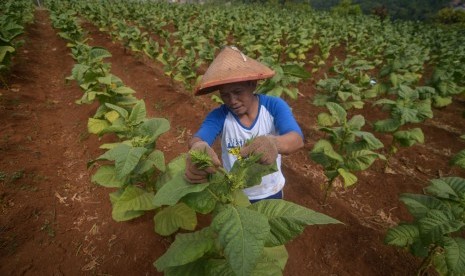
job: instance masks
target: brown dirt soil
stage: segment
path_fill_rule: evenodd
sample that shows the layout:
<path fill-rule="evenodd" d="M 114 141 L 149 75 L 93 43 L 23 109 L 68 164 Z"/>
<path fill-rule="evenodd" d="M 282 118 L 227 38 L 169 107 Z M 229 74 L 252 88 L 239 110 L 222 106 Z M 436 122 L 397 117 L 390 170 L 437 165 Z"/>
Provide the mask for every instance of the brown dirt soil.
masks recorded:
<path fill-rule="evenodd" d="M 37 10 L 34 24 L 29 25 L 24 36 L 26 42 L 15 58 L 9 82 L 9 90 L 0 89 L 0 252 L 0 275 L 160 275 L 151 263 L 166 251 L 174 237 L 157 236 L 153 230 L 152 212 L 130 222 L 120 223 L 111 220 L 110 189 L 95 186 L 90 180 L 92 171 L 87 169 L 86 163 L 103 153 L 98 148 L 103 141 L 87 133 L 87 120 L 95 111 L 97 105 L 78 105 L 73 102 L 83 94 L 75 83 L 64 82 L 74 64 L 65 43 L 51 26 L 47 11 Z M 319 185 L 324 182 L 323 170 L 308 158 L 308 152 L 321 136 L 316 127 L 316 116 L 323 109 L 312 106 L 315 79 L 300 86 L 303 97 L 289 103 L 306 136 L 304 149 L 284 158 L 284 172 L 287 178 L 285 199 L 332 216 L 345 224 L 339 225 L 307 227 L 303 234 L 288 244 L 289 258 L 284 275 L 414 275 L 421 261 L 400 249 L 384 245 L 383 240 L 387 229 L 402 220 L 411 219 L 405 207 L 398 201 L 399 194 L 406 192 L 420 193 L 429 179 L 450 175 L 465 176 L 463 170 L 449 166 L 448 162 L 453 154 L 464 148 L 465 143 L 458 138 L 465 128 L 465 121 L 459 117 L 465 106 L 463 102 L 457 101 L 442 110 L 435 110 L 435 118 L 422 125 L 426 138 L 425 145 L 402 149 L 391 160 L 392 173 L 384 173 L 383 163 L 375 163 L 369 170 L 357 174 L 359 181 L 356 187 L 346 190 L 337 187 L 324 207 L 320 203 L 323 195 Z M 159 140 L 157 147 L 164 151 L 167 161 L 187 150 L 186 142 L 197 129 L 202 119 L 215 104 L 207 97 L 194 98 L 163 75 L 160 65 L 140 57 L 135 57 L 87 22 L 84 26 L 92 39 L 90 43 L 107 48 L 114 56 L 108 60 L 112 65 L 112 72 L 137 92 L 137 97 L 145 100 L 150 117 L 165 117 L 171 121 L 171 130 Z M 362 113 L 368 121 L 385 116 L 381 111 L 368 108 Z M 389 142 L 389 137 L 381 137 L 384 142 Z"/>

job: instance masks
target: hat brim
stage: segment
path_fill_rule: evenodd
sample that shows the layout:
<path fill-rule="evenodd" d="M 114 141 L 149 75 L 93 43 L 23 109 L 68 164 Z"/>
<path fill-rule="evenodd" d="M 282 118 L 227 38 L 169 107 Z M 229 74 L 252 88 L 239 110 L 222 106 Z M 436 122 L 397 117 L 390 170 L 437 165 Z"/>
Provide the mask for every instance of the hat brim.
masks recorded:
<path fill-rule="evenodd" d="M 201 86 L 196 87 L 195 91 L 194 89 L 195 96 L 203 95 L 214 92 L 220 89 L 222 85 L 232 83 L 244 82 L 245 81 L 260 80 L 267 79 L 273 77 L 275 74 L 274 70 L 267 74 L 262 74 L 258 76 L 253 76 L 234 78 L 230 78 L 223 80 L 212 81 L 207 83 L 205 83 Z"/>
<path fill-rule="evenodd" d="M 276 74 L 271 68 L 245 55 L 235 47 L 224 47 L 212 62 L 203 76 L 199 84 L 194 91 L 194 95 L 203 95 L 218 90 L 222 84 L 235 83 L 247 81 L 267 79 L 272 77 Z"/>

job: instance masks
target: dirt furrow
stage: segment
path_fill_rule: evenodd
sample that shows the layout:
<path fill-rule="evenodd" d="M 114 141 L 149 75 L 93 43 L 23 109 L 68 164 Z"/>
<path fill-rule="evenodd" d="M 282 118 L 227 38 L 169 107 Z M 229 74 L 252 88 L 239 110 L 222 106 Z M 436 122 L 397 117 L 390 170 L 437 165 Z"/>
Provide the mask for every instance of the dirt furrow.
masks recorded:
<path fill-rule="evenodd" d="M 1 180 L 0 185 L 0 253 L 0 275 L 76 275 L 102 273 L 118 275 L 152 275 L 157 273 L 151 264 L 164 250 L 159 239 L 154 235 L 149 216 L 127 224 L 119 224 L 111 220 L 111 208 L 108 197 L 108 190 L 98 188 L 90 183 L 90 172 L 86 167 L 86 163 L 100 154 L 98 147 L 102 142 L 87 133 L 87 118 L 95 113 L 96 105 L 77 105 L 73 102 L 83 94 L 75 83 L 65 84 L 65 77 L 69 75 L 74 63 L 65 41 L 58 37 L 56 31 L 52 29 L 48 12 L 44 10 L 37 10 L 33 24 L 28 26 L 25 36 L 26 41 L 15 61 L 10 82 L 10 90 L 2 92 L 0 115 L 1 135 L 0 149 L 2 156 L 0 163 Z"/>

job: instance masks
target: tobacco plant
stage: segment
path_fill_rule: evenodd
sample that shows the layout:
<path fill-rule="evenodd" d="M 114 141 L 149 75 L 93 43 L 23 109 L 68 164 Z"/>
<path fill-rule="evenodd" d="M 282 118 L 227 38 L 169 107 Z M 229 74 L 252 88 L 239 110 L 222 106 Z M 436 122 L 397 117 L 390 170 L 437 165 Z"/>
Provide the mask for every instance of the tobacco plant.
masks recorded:
<path fill-rule="evenodd" d="M 157 183 L 161 186 L 155 197 L 155 205 L 165 206 L 156 216 L 155 225 L 167 225 L 170 231 L 161 231 L 167 234 L 176 231 L 186 218 L 193 224 L 192 211 L 204 214 L 212 214 L 211 224 L 193 233 L 178 234 L 167 252 L 154 262 L 154 267 L 168 275 L 281 275 L 287 260 L 287 252 L 284 244 L 301 234 L 306 225 L 340 223 L 339 221 L 317 212 L 284 200 L 264 200 L 251 204 L 242 189 L 260 184 L 262 177 L 277 170 L 275 165 L 262 165 L 258 163 L 259 156 L 251 156 L 235 162 L 231 170 L 227 172 L 222 168 L 210 176 L 207 183 L 193 185 L 184 180 L 184 159 L 179 159 L 168 177 Z M 198 150 L 189 153 L 193 162 L 200 168 L 212 165 L 211 158 L 205 153 Z"/>
<path fill-rule="evenodd" d="M 80 87 L 84 92 L 84 93 L 80 100 L 75 101 L 79 104 L 89 104 L 97 100 L 102 104 L 109 103 L 120 105 L 134 105 L 136 98 L 132 95 L 136 92 L 123 84 L 120 78 L 110 73 L 110 64 L 104 62 L 105 58 L 111 57 L 111 55 L 106 49 L 99 47 L 91 47 L 87 45 L 79 44 L 74 48 L 73 53 L 79 54 L 76 57 L 77 62 L 74 66 L 72 70 L 71 76 L 67 77 L 67 80 L 76 80 Z"/>
<path fill-rule="evenodd" d="M 106 152 L 93 161 L 89 162 L 89 166 L 93 165 L 98 161 L 101 165 L 92 177 L 93 182 L 105 187 L 118 188 L 118 190 L 110 194 L 110 200 L 112 204 L 112 218 L 117 221 L 125 221 L 142 215 L 144 211 L 156 209 L 153 201 L 156 179 L 165 169 L 164 154 L 159 150 L 155 149 L 158 137 L 169 129 L 169 122 L 163 118 L 147 118 L 145 104 L 143 100 L 138 101 L 132 95 L 134 91 L 124 85 L 120 79 L 109 72 L 110 64 L 104 63 L 103 59 L 112 56 L 106 49 L 99 47 L 92 47 L 86 44 L 86 38 L 76 42 L 67 32 L 74 33 L 74 30 L 79 30 L 79 26 L 63 30 L 63 37 L 75 43 L 69 44 L 77 63 L 73 69 L 72 76 L 67 79 L 75 79 L 84 91 L 84 96 L 78 103 L 89 103 L 98 98 L 100 105 L 94 117 L 89 119 L 88 126 L 89 132 L 100 135 L 113 133 L 120 138 L 120 142 L 105 144 L 101 146 Z M 73 17 L 63 17 L 66 22 L 63 26 L 73 26 L 76 22 Z M 53 20 L 61 20 L 54 16 Z"/>
<path fill-rule="evenodd" d="M 159 150 L 155 149 L 157 140 L 159 136 L 169 130 L 169 122 L 163 118 L 146 118 L 146 109 L 144 101 L 140 99 L 130 110 L 108 103 L 102 106 L 97 113 L 101 113 L 102 119 L 90 118 L 88 126 L 90 133 L 101 135 L 108 133 L 116 133 L 122 141 L 115 143 L 103 144 L 100 148 L 109 150 L 88 165 L 90 165 L 97 161 L 105 162 L 92 177 L 92 181 L 104 187 L 120 188 L 109 195 L 113 206 L 112 216 L 115 221 L 125 221 L 142 215 L 145 211 L 152 210 L 157 207 L 153 202 L 156 178 L 159 174 L 165 170 L 164 154 Z"/>
<path fill-rule="evenodd" d="M 103 163 L 92 177 L 92 182 L 108 188 L 118 188 L 117 191 L 110 193 L 110 200 L 112 204 L 112 218 L 116 221 L 124 221 L 132 219 L 142 215 L 146 211 L 155 209 L 157 206 L 153 204 L 154 192 L 155 192 L 154 183 L 157 175 L 165 170 L 164 157 L 162 152 L 158 150 L 154 150 L 136 143 L 119 143 L 90 163 L 97 161 L 110 161 Z"/>
<path fill-rule="evenodd" d="M 363 108 L 365 99 L 376 97 L 378 95 L 372 86 L 372 78 L 365 72 L 374 68 L 372 63 L 362 59 L 357 59 L 350 55 L 346 60 L 343 61 L 335 60 L 332 69 L 337 75 L 333 77 L 326 77 L 318 81 L 317 88 L 321 93 L 316 94 L 313 104 L 319 106 L 323 106 L 328 102 L 334 102 L 339 104 L 347 110 L 354 108 L 359 109 Z"/>
<path fill-rule="evenodd" d="M 276 73 L 272 78 L 266 80 L 262 83 L 259 86 L 256 93 L 258 93 L 281 97 L 284 95 L 288 96 L 293 99 L 297 99 L 299 92 L 297 85 L 300 81 L 308 79 L 311 75 L 300 65 L 296 63 L 290 62 L 283 64 L 278 64 L 274 62 L 270 59 L 264 59 L 263 62 L 269 65 Z"/>
<path fill-rule="evenodd" d="M 389 147 L 389 150 L 386 159 L 386 164 L 385 168 L 388 168 L 390 159 L 392 155 L 398 152 L 399 147 L 409 147 L 414 145 L 418 143 L 423 144 L 424 142 L 424 135 L 421 128 L 412 128 L 414 129 L 403 130 L 399 130 L 393 133 L 392 137 L 392 141 Z"/>
<path fill-rule="evenodd" d="M 465 149 L 463 150 L 462 150 L 453 156 L 453 157 L 450 162 L 453 165 L 460 166 L 458 167 L 465 168 Z M 464 140 L 465 140 L 465 135 L 462 135 L 460 138 Z"/>
<path fill-rule="evenodd" d="M 135 105 L 129 108 L 121 107 L 113 104 L 107 103 L 99 107 L 94 117 L 88 119 L 88 129 L 90 133 L 101 136 L 107 133 L 114 133 L 121 139 L 133 139 L 126 142 L 132 144 L 147 141 L 143 144 L 152 144 L 158 137 L 160 135 L 169 129 L 169 122 L 163 118 L 152 118 L 148 119 L 146 115 L 146 108 L 144 100 L 138 100 Z"/>
<path fill-rule="evenodd" d="M 417 275 L 424 275 L 432 266 L 441 275 L 461 275 L 465 274 L 465 239 L 462 238 L 465 224 L 465 179 L 458 177 L 448 177 L 431 180 L 429 186 L 425 188 L 426 194 L 401 194 L 400 199 L 405 205 L 413 217 L 413 221 L 409 222 L 402 222 L 398 225 L 388 230 L 385 239 L 385 243 L 396 246 L 408 249 L 413 255 L 423 258 L 423 261 Z"/>
<path fill-rule="evenodd" d="M 433 106 L 438 108 L 447 106 L 452 103 L 453 96 L 465 92 L 465 87 L 461 86 L 454 81 L 454 74 L 446 69 L 436 68 L 430 80 L 429 85 L 435 88 L 435 92 L 432 96 Z"/>
<path fill-rule="evenodd" d="M 24 32 L 24 28 L 20 25 L 14 22 L 12 17 L 7 15 L 1 15 L 0 18 L 0 77 L 7 71 L 8 71 L 11 65 L 11 61 L 13 56 L 16 52 L 17 48 L 20 47 L 23 42 L 15 39 L 19 36 Z"/>
<path fill-rule="evenodd" d="M 82 29 L 76 21 L 76 11 L 70 10 L 59 14 L 53 12 L 50 16 L 53 24 L 53 27 L 60 30 L 59 36 L 73 43 L 84 41 L 85 35 Z"/>
<path fill-rule="evenodd" d="M 23 34 L 25 25 L 33 20 L 34 5 L 31 1 L 23 0 L 11 1 L 13 0 L 4 0 L 0 5 L 0 81 L 6 85 L 6 82 L 3 77 L 7 73 L 10 68 L 13 57 L 16 53 L 19 47 L 23 46 L 24 40 L 19 39 L 19 36 Z"/>
<path fill-rule="evenodd" d="M 383 105 L 384 108 L 389 110 L 391 115 L 390 119 L 381 120 L 374 123 L 374 130 L 382 132 L 392 132 L 398 129 L 399 127 L 408 123 L 419 123 L 424 121 L 425 119 L 433 117 L 431 106 L 431 99 L 427 97 L 422 98 L 420 93 L 428 89 L 420 87 L 413 89 L 405 85 L 399 85 L 397 92 L 397 97 L 395 100 L 387 99 L 382 99 L 375 102 L 374 105 Z"/>
<path fill-rule="evenodd" d="M 317 106 L 324 106 L 327 102 L 332 102 L 340 104 L 344 109 L 348 110 L 354 108 L 359 109 L 363 108 L 364 104 L 361 95 L 361 89 L 356 85 L 352 83 L 348 80 L 344 78 L 338 77 L 328 78 L 319 80 L 317 84 L 317 90 L 324 92 L 316 94 L 313 104 Z"/>
<path fill-rule="evenodd" d="M 456 165 L 462 168 L 465 168 L 465 150 L 461 150 L 461 151 L 454 155 L 450 162 L 452 165 Z"/>
<path fill-rule="evenodd" d="M 361 130 L 365 123 L 364 117 L 360 115 L 355 115 L 348 121 L 347 114 L 343 107 L 335 103 L 330 102 L 325 105 L 330 113 L 322 113 L 318 115 L 318 122 L 320 129 L 328 134 L 328 139 L 322 139 L 317 142 L 310 153 L 311 159 L 323 166 L 327 180 L 324 186 L 325 193 L 323 202 L 325 202 L 329 193 L 333 186 L 335 180 L 340 176 L 344 183 L 344 187 L 349 187 L 355 184 L 358 179 L 352 172 L 368 169 L 376 159 L 380 159 L 385 160 L 385 156 L 374 151 L 383 147 L 383 144 L 371 133 Z"/>

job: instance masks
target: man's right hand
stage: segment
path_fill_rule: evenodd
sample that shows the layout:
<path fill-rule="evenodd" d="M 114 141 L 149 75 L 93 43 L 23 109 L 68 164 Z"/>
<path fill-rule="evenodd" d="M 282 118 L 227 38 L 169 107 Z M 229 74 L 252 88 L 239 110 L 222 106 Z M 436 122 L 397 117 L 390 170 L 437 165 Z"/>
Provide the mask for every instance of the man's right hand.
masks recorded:
<path fill-rule="evenodd" d="M 187 155 L 186 160 L 186 167 L 185 176 L 188 181 L 192 183 L 203 183 L 208 181 L 208 175 L 215 172 L 217 167 L 221 165 L 221 163 L 217 155 L 211 147 L 204 141 L 198 141 L 191 145 L 190 151 L 195 150 L 205 152 L 211 157 L 214 167 L 210 167 L 203 169 L 198 169 L 191 159 L 190 154 Z"/>

